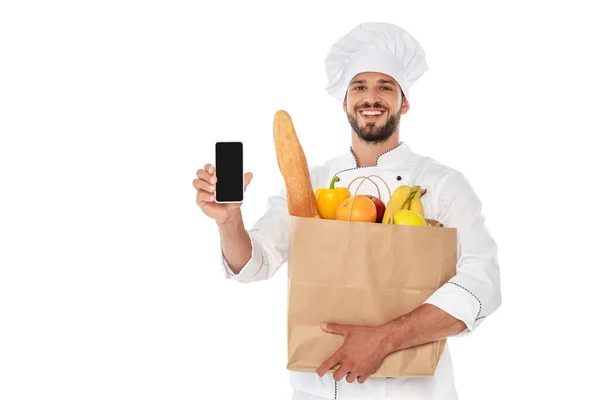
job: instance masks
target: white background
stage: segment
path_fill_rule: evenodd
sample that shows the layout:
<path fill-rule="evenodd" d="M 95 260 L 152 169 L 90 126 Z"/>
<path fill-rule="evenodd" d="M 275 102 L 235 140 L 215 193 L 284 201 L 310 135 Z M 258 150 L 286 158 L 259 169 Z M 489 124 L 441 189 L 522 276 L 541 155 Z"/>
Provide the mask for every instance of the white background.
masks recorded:
<path fill-rule="evenodd" d="M 401 119 L 401 136 L 414 150 L 463 171 L 481 197 L 490 228 L 499 245 L 504 303 L 471 337 L 450 341 L 460 399 L 596 398 L 597 331 L 590 328 L 598 314 L 598 157 L 597 152 L 599 92 L 598 23 L 590 2 L 369 1 L 264 2 L 124 1 L 3 1 L 0 12 L 0 399 L 287 399 L 291 393 L 286 368 L 286 273 L 283 267 L 272 280 L 245 285 L 225 280 L 220 267 L 217 228 L 197 207 L 192 183 L 197 169 L 212 161 L 215 140 L 244 140 L 247 170 L 255 173 L 242 211 L 248 228 L 265 211 L 267 196 L 278 190 L 282 182 L 271 141 L 273 113 L 282 108 L 291 114 L 310 165 L 338 155 L 349 147 L 350 132 L 340 104 L 325 94 L 324 58 L 333 41 L 365 20 L 393 22 L 408 30 L 425 49 L 430 70 L 413 86 L 411 111 Z"/>

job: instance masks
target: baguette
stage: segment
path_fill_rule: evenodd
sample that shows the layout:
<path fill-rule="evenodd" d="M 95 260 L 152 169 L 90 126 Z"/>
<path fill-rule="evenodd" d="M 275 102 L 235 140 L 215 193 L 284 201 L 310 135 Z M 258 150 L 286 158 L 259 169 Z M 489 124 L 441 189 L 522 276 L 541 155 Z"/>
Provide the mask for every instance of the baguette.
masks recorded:
<path fill-rule="evenodd" d="M 320 218 L 317 208 L 316 199 L 311 182 L 306 158 L 295 131 L 291 118 L 285 110 L 280 110 L 275 113 L 273 129 L 274 141 L 278 165 L 284 179 L 286 188 L 287 196 L 288 210 L 290 215 L 301 217 L 316 218 Z"/>

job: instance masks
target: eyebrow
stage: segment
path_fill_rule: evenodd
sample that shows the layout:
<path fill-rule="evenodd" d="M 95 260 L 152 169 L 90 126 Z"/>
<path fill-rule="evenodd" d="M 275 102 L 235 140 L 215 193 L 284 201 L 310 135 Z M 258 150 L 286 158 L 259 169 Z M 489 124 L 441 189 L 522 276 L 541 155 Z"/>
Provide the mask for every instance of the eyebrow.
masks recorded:
<path fill-rule="evenodd" d="M 392 80 L 380 79 L 376 82 L 379 84 L 391 84 L 396 87 L 396 83 Z M 367 82 L 364 80 L 357 79 L 350 82 L 352 83 L 349 84 L 364 84 Z"/>
<path fill-rule="evenodd" d="M 393 80 L 389 80 L 381 79 L 377 81 L 379 82 L 377 83 L 382 84 L 392 84 L 394 87 L 396 84 Z"/>
<path fill-rule="evenodd" d="M 365 80 L 354 80 L 350 83 L 353 84 L 364 84 L 365 82 Z"/>

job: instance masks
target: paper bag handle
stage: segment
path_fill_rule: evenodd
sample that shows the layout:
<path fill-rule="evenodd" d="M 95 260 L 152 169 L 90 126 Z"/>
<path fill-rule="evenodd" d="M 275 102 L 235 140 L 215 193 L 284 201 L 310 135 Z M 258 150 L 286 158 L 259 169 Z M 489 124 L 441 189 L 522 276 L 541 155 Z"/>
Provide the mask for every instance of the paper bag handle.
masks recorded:
<path fill-rule="evenodd" d="M 351 221 L 352 214 L 354 203 L 355 197 L 357 194 L 360 187 L 366 180 L 370 181 L 374 184 L 377 189 L 378 197 L 381 198 L 380 190 L 377 184 L 370 178 L 372 177 L 379 178 L 383 183 L 387 189 L 389 196 L 389 203 L 391 208 L 390 211 L 390 224 L 393 224 L 394 206 L 393 206 L 391 189 L 384 179 L 377 175 L 372 175 L 366 176 L 360 176 L 353 179 L 347 186 L 348 190 L 352 183 L 358 179 L 362 179 L 362 180 L 357 187 L 353 195 L 349 214 L 348 221 Z"/>

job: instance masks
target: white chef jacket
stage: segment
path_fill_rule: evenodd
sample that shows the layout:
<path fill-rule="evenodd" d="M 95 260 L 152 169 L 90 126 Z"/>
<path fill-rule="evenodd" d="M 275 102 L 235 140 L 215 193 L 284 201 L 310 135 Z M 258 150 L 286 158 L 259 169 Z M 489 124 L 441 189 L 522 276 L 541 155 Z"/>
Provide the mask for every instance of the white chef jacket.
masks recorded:
<path fill-rule="evenodd" d="M 418 185 L 428 190 L 422 198 L 425 216 L 457 229 L 457 274 L 430 296 L 425 302 L 436 306 L 465 323 L 467 329 L 456 336 L 464 336 L 470 334 L 492 313 L 499 308 L 501 301 L 500 279 L 496 244 L 486 227 L 480 200 L 463 174 L 430 158 L 414 152 L 403 142 L 378 156 L 375 166 L 359 166 L 352 150 L 322 164 L 310 167 L 310 176 L 313 188 L 328 187 L 333 176 L 337 175 L 341 179 L 335 186 L 347 186 L 354 177 L 376 174 L 385 180 L 392 192 L 399 184 Z M 454 381 L 453 370 L 449 347 L 447 342 L 434 375 L 425 377 L 369 377 L 365 383 L 348 383 L 344 378 L 337 383 L 329 373 L 320 378 L 316 373 L 290 371 L 290 384 L 295 390 L 295 398 L 302 398 L 299 392 L 328 399 L 378 399 L 451 400 L 458 399 Z M 226 278 L 244 283 L 270 279 L 288 260 L 289 216 L 284 186 L 279 193 L 268 198 L 268 210 L 248 231 L 252 245 L 252 257 L 237 276 L 232 272 L 221 253 L 223 271 Z M 378 194 L 374 185 L 368 181 L 360 185 L 359 194 Z M 386 205 L 390 195 L 380 180 L 373 179 L 380 187 L 382 199 Z M 350 188 L 352 195 L 361 181 L 357 179 Z"/>

